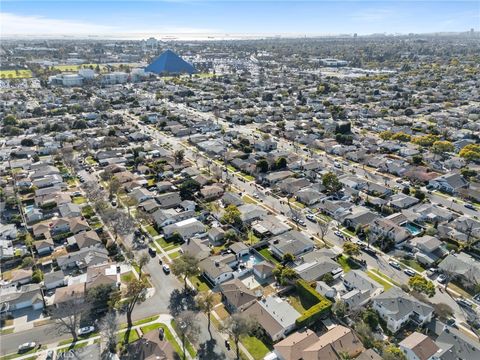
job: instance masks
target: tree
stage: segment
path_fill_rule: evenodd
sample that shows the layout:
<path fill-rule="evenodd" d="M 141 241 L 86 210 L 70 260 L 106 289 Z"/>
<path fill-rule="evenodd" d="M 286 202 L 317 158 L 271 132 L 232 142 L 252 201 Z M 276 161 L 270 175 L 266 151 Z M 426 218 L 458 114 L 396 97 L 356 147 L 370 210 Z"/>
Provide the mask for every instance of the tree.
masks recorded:
<path fill-rule="evenodd" d="M 142 271 L 144 266 L 148 264 L 151 258 L 150 257 L 147 253 L 143 252 L 140 256 L 137 263 L 139 270 L 139 276 L 140 280 L 142 276 Z"/>
<path fill-rule="evenodd" d="M 389 345 L 383 349 L 382 355 L 382 359 L 385 360 L 407 360 L 407 358 L 405 354 L 404 354 L 402 350 L 394 345 Z"/>
<path fill-rule="evenodd" d="M 333 285 L 333 284 L 335 280 L 333 276 L 329 271 L 328 273 L 326 273 L 321 277 L 321 281 L 325 282 L 326 284 L 330 286 Z"/>
<path fill-rule="evenodd" d="M 196 181 L 192 179 L 187 179 L 189 180 L 185 180 L 179 187 L 180 191 L 180 195 L 183 200 L 190 200 L 194 198 L 194 194 L 200 190 L 200 184 Z"/>
<path fill-rule="evenodd" d="M 343 249 L 345 254 L 351 256 L 355 256 L 360 254 L 360 249 L 359 245 L 348 241 L 343 244 Z"/>
<path fill-rule="evenodd" d="M 396 140 L 402 142 L 408 142 L 411 140 L 411 136 L 408 134 L 401 132 L 400 132 L 393 134 L 394 135 L 390 138 L 393 140 Z"/>
<path fill-rule="evenodd" d="M 287 160 L 283 157 L 281 157 L 277 159 L 275 163 L 275 168 L 276 170 L 285 169 L 287 166 Z"/>
<path fill-rule="evenodd" d="M 433 143 L 432 147 L 432 151 L 436 154 L 441 155 L 439 156 L 444 157 L 446 153 L 453 152 L 455 149 L 454 145 L 449 141 L 437 141 Z"/>
<path fill-rule="evenodd" d="M 383 131 L 379 133 L 379 137 L 384 140 L 390 140 L 394 134 L 392 131 L 388 130 L 384 131 Z"/>
<path fill-rule="evenodd" d="M 183 355 L 183 359 L 186 360 L 186 337 L 191 341 L 195 341 L 198 336 L 200 332 L 200 327 L 197 320 L 196 315 L 193 311 L 188 310 L 180 313 L 175 320 L 176 326 L 176 331 L 181 338 Z"/>
<path fill-rule="evenodd" d="M 213 309 L 215 305 L 215 295 L 213 292 L 207 291 L 206 292 L 202 292 L 196 296 L 197 307 L 207 315 L 208 323 L 208 330 L 211 338 L 212 338 L 211 327 L 211 312 Z"/>
<path fill-rule="evenodd" d="M 22 268 L 30 268 L 34 265 L 34 261 L 32 257 L 30 256 L 25 256 L 27 257 L 23 258 L 21 265 Z"/>
<path fill-rule="evenodd" d="M 290 281 L 291 281 L 297 278 L 297 273 L 292 268 L 286 267 L 282 265 L 277 265 L 273 270 L 272 272 L 278 283 L 285 285 Z"/>
<path fill-rule="evenodd" d="M 435 294 L 435 287 L 433 283 L 420 275 L 417 274 L 410 278 L 408 283 L 409 285 L 412 289 L 425 294 L 429 297 L 433 297 Z"/>
<path fill-rule="evenodd" d="M 368 325 L 363 321 L 358 321 L 355 325 L 355 329 L 361 340 L 363 345 L 367 348 L 369 348 L 373 347 L 374 341 L 373 334 L 371 329 L 369 325 Z"/>
<path fill-rule="evenodd" d="M 42 271 L 38 268 L 34 270 L 32 276 L 32 282 L 35 283 L 39 283 L 44 279 L 44 275 Z"/>
<path fill-rule="evenodd" d="M 14 115 L 8 115 L 4 117 L 3 121 L 3 125 L 6 126 L 13 126 L 17 125 L 17 121 Z"/>
<path fill-rule="evenodd" d="M 318 224 L 319 234 L 322 241 L 324 241 L 324 238 L 327 234 L 329 230 L 330 226 L 330 222 L 321 220 L 320 220 L 316 223 Z"/>
<path fill-rule="evenodd" d="M 419 136 L 413 137 L 411 141 L 412 143 L 425 147 L 431 147 L 435 142 L 439 140 L 439 137 L 435 135 L 429 134 L 430 135 Z"/>
<path fill-rule="evenodd" d="M 33 140 L 29 138 L 26 138 L 21 140 L 21 145 L 24 146 L 29 147 L 34 146 L 34 142 Z"/>
<path fill-rule="evenodd" d="M 480 145 L 478 144 L 469 144 L 462 148 L 459 153 L 459 156 L 466 159 L 467 161 L 471 161 L 476 162 L 480 161 Z"/>
<path fill-rule="evenodd" d="M 86 300 L 90 303 L 91 309 L 94 313 L 94 315 L 106 312 L 107 310 L 112 309 L 118 299 L 117 289 L 115 285 L 109 284 L 101 284 L 94 287 L 88 289 L 86 296 Z"/>
<path fill-rule="evenodd" d="M 258 326 L 257 322 L 251 317 L 242 313 L 235 313 L 227 319 L 220 330 L 233 339 L 235 345 L 236 351 L 236 359 L 239 360 L 240 358 L 240 351 L 238 345 L 241 337 L 248 335 L 254 331 Z"/>
<path fill-rule="evenodd" d="M 136 305 L 145 301 L 146 297 L 146 286 L 144 282 L 140 280 L 134 279 L 127 282 L 127 287 L 123 295 L 123 306 L 126 314 L 127 320 L 127 330 L 125 334 L 124 341 L 125 344 L 128 344 L 129 334 L 130 336 L 130 330 L 133 325 L 132 318 L 132 314 L 134 309 Z"/>
<path fill-rule="evenodd" d="M 332 311 L 337 317 L 341 319 L 344 318 L 347 313 L 348 309 L 346 304 L 343 300 L 339 300 L 335 302 L 332 307 Z"/>
<path fill-rule="evenodd" d="M 363 312 L 362 317 L 363 322 L 367 324 L 370 328 L 371 330 L 375 330 L 378 326 L 379 322 L 379 318 L 378 315 L 375 310 L 371 309 L 368 309 Z"/>
<path fill-rule="evenodd" d="M 70 333 L 75 343 L 78 339 L 78 332 L 82 318 L 88 314 L 90 310 L 90 304 L 87 302 L 80 303 L 76 298 L 72 298 L 64 302 L 57 304 L 51 309 L 51 317 L 55 323 L 55 330 L 58 335 Z"/>
<path fill-rule="evenodd" d="M 269 168 L 269 165 L 267 161 L 268 160 L 262 159 L 258 161 L 257 161 L 256 165 L 256 169 L 261 173 L 265 173 L 267 172 Z"/>
<path fill-rule="evenodd" d="M 421 201 L 423 201 L 426 197 L 425 193 L 419 189 L 417 188 L 415 188 L 414 193 L 414 197 Z"/>
<path fill-rule="evenodd" d="M 199 262 L 197 258 L 188 253 L 187 253 L 180 257 L 174 260 L 172 264 L 172 272 L 177 276 L 183 277 L 184 283 L 184 288 L 186 292 L 188 288 L 187 285 L 187 281 L 188 277 L 195 276 L 199 274 L 199 270 L 198 266 Z"/>
<path fill-rule="evenodd" d="M 412 156 L 412 160 L 413 164 L 417 165 L 421 165 L 423 162 L 423 156 L 419 154 L 417 154 Z"/>
<path fill-rule="evenodd" d="M 241 218 L 241 214 L 238 208 L 234 204 L 230 204 L 225 208 L 225 212 L 221 219 L 222 221 L 223 222 L 232 225 L 240 225 L 242 222 Z"/>
<path fill-rule="evenodd" d="M 99 327 L 100 328 L 101 338 L 102 341 L 105 342 L 106 347 L 104 356 L 101 357 L 107 359 L 110 357 L 106 357 L 111 353 L 116 353 L 117 341 L 118 333 L 117 335 L 118 329 L 118 325 L 116 313 L 112 311 L 107 313 L 107 314 L 102 320 Z"/>
<path fill-rule="evenodd" d="M 115 240 L 117 240 L 119 235 L 124 236 L 131 234 L 135 228 L 135 224 L 133 220 L 126 214 L 117 210 L 113 210 L 108 217 L 109 219 L 109 224 L 113 231 L 115 236 Z"/>
<path fill-rule="evenodd" d="M 116 195 L 117 195 L 121 187 L 121 183 L 120 182 L 116 177 L 111 177 L 108 183 L 109 195 L 109 200 L 112 200 L 115 194 Z"/>
<path fill-rule="evenodd" d="M 328 172 L 322 176 L 322 183 L 332 195 L 336 193 L 342 189 L 342 185 L 338 179 L 337 175 L 336 174 L 332 172 Z"/>
<path fill-rule="evenodd" d="M 289 253 L 285 253 L 282 258 L 283 263 L 286 264 L 294 261 L 295 260 L 295 256 L 293 254 Z"/>
<path fill-rule="evenodd" d="M 181 164 L 183 162 L 185 155 L 185 153 L 183 149 L 179 149 L 181 150 L 176 150 L 173 154 L 174 160 L 176 165 L 177 164 Z"/>

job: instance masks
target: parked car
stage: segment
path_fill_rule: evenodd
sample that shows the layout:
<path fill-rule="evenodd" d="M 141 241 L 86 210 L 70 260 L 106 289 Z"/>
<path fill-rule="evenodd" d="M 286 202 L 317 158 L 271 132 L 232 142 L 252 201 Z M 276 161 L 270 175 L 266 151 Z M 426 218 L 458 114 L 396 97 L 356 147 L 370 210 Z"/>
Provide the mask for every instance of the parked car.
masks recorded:
<path fill-rule="evenodd" d="M 463 205 L 465 206 L 464 207 L 468 209 L 476 211 L 477 209 L 471 204 L 467 203 Z"/>
<path fill-rule="evenodd" d="M 449 318 L 445 321 L 446 325 L 456 328 L 457 328 L 456 322 L 454 318 Z"/>
<path fill-rule="evenodd" d="M 312 214 L 306 214 L 306 218 L 311 221 L 314 222 L 316 221 L 316 219 L 314 215 Z"/>
<path fill-rule="evenodd" d="M 150 256 L 155 257 L 157 253 L 156 249 L 149 247 L 148 252 L 150 255 Z"/>
<path fill-rule="evenodd" d="M 36 342 L 29 342 L 21 344 L 18 348 L 18 352 L 20 353 L 28 351 L 36 347 Z"/>
<path fill-rule="evenodd" d="M 377 253 L 373 248 L 369 247 L 366 247 L 362 248 L 363 251 L 368 254 L 374 257 L 378 256 L 377 255 Z"/>
<path fill-rule="evenodd" d="M 447 280 L 447 276 L 443 274 L 441 274 L 437 277 L 437 281 L 442 284 L 444 284 Z"/>
<path fill-rule="evenodd" d="M 438 271 L 438 269 L 436 268 L 431 268 L 427 270 L 427 276 L 429 277 L 433 277 Z"/>
<path fill-rule="evenodd" d="M 463 298 L 459 298 L 457 299 L 456 300 L 457 304 L 461 306 L 461 307 L 470 308 L 468 309 L 472 308 L 472 304 L 464 299 Z"/>
<path fill-rule="evenodd" d="M 169 265 L 165 264 L 162 266 L 162 268 L 165 274 L 169 274 L 171 270 L 170 269 Z"/>
<path fill-rule="evenodd" d="M 413 277 L 415 274 L 415 272 L 409 269 L 404 269 L 404 273 L 408 276 Z"/>
<path fill-rule="evenodd" d="M 83 327 L 78 330 L 78 335 L 81 336 L 87 335 L 95 331 L 95 327 L 93 326 L 85 326 L 87 327 Z"/>
<path fill-rule="evenodd" d="M 394 261 L 390 261 L 389 264 L 389 265 L 398 270 L 401 270 L 401 268 L 400 264 Z"/>
<path fill-rule="evenodd" d="M 344 238 L 344 235 L 339 231 L 335 231 L 334 234 L 339 237 L 342 238 Z"/>

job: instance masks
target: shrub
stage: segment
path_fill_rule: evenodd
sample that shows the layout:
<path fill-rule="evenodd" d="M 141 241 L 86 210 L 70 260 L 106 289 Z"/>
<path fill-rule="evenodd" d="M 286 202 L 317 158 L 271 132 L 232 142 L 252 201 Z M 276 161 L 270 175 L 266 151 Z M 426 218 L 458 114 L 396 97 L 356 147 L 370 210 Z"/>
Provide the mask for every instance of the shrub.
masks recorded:
<path fill-rule="evenodd" d="M 301 327 L 308 326 L 326 315 L 330 312 L 332 306 L 332 302 L 320 294 L 314 289 L 310 286 L 308 282 L 300 279 L 296 283 L 299 296 L 304 298 L 307 301 L 315 304 L 303 313 L 296 321 L 297 327 Z"/>

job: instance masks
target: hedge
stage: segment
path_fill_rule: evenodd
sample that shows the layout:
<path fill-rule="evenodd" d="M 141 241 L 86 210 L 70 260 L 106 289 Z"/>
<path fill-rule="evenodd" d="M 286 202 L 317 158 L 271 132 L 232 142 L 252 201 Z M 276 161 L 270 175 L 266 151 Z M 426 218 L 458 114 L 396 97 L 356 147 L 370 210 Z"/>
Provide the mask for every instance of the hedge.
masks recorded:
<path fill-rule="evenodd" d="M 310 326 L 316 321 L 323 317 L 330 312 L 332 306 L 332 302 L 320 294 L 313 288 L 311 287 L 309 283 L 304 280 L 300 279 L 296 283 L 297 290 L 300 297 L 304 297 L 308 301 L 316 304 L 311 307 L 303 313 L 302 313 L 300 317 L 296 319 L 296 326 L 299 327 Z"/>

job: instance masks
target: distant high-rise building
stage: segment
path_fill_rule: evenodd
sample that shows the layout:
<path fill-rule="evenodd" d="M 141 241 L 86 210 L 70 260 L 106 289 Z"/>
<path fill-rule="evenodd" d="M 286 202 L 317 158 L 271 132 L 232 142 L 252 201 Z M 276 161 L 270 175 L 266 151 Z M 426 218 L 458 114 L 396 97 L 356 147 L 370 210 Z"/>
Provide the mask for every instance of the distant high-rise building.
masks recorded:
<path fill-rule="evenodd" d="M 150 37 L 150 38 L 146 40 L 146 43 L 145 41 L 147 47 L 151 48 L 155 48 L 157 46 L 158 42 L 158 40 L 153 37 Z"/>

